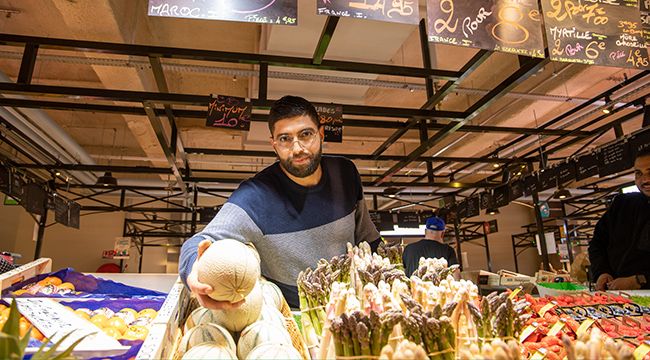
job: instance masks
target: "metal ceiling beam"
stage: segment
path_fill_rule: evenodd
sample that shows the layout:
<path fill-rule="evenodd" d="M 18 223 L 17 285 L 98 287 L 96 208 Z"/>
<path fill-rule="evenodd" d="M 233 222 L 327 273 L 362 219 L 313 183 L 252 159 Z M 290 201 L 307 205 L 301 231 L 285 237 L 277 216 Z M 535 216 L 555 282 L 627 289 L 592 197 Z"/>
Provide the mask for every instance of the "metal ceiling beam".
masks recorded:
<path fill-rule="evenodd" d="M 31 83 L 39 46 L 33 43 L 25 43 L 24 49 L 19 72 L 17 80 L 17 83 L 25 84 L 29 84 Z"/>
<path fill-rule="evenodd" d="M 186 156 L 180 133 L 178 129 L 175 116 L 173 112 L 172 105 L 168 104 L 164 104 L 164 108 L 165 114 L 169 122 L 171 129 L 171 139 L 170 148 L 171 152 L 178 155 L 183 163 L 185 168 L 186 176 L 191 176 L 191 169 Z M 163 68 L 159 57 L 151 56 L 149 58 L 151 69 L 159 91 L 163 93 L 169 93 L 169 89 L 166 80 Z"/>
<path fill-rule="evenodd" d="M 40 85 L 30 85 L 6 83 L 0 83 L 0 93 L 11 93 L 35 96 L 60 95 L 82 98 L 100 99 L 110 101 L 135 102 L 139 103 L 144 101 L 161 104 L 173 104 L 190 105 L 207 107 L 211 99 L 210 95 L 182 94 L 107 89 Z M 352 115 L 364 115 L 407 118 L 412 117 L 424 118 L 433 117 L 444 119 L 458 119 L 463 117 L 465 113 L 452 111 L 440 111 L 417 109 L 382 107 L 372 106 L 343 105 L 343 114 Z M 267 109 L 272 105 L 273 101 L 268 100 L 252 99 L 253 107 L 259 109 Z M 177 116 L 183 116 L 183 111 L 174 111 Z M 205 113 L 200 110 L 200 114 Z"/>
<path fill-rule="evenodd" d="M 187 148 L 186 151 L 188 154 L 209 155 L 238 156 L 263 157 L 276 158 L 277 154 L 272 151 L 243 150 L 221 149 L 199 148 Z M 424 161 L 431 161 L 435 162 L 442 161 L 466 162 L 473 163 L 505 163 L 511 160 L 506 158 L 496 159 L 498 158 L 481 158 L 459 157 L 428 157 L 425 156 L 417 158 L 417 160 Z M 342 156 L 354 160 L 368 160 L 391 161 L 399 161 L 403 159 L 403 156 L 395 155 L 383 155 L 377 158 L 370 154 L 329 154 L 327 155 Z"/>
<path fill-rule="evenodd" d="M 322 32 L 320 36 L 319 40 L 312 57 L 312 64 L 317 65 L 323 64 L 322 63 L 325 55 L 340 17 L 328 16 Z"/>
<path fill-rule="evenodd" d="M 34 108 L 67 111 L 82 111 L 146 116 L 144 108 L 127 106 L 54 101 L 5 98 L 0 98 L 0 106 L 7 106 L 21 108 Z M 461 132 L 484 133 L 505 133 L 552 136 L 565 136 L 586 137 L 590 136 L 592 132 L 555 129 L 540 129 L 498 126 L 474 125 L 465 125 L 457 131 Z M 402 129 L 407 126 L 408 122 L 377 120 L 351 119 L 343 119 L 343 126 L 348 127 L 398 129 Z M 207 111 L 184 110 L 173 109 L 173 114 L 178 118 L 188 118 L 204 120 L 207 116 Z M 253 114 L 251 121 L 258 122 L 267 122 L 267 115 L 261 114 Z M 427 130 L 441 130 L 446 125 L 439 123 L 427 123 Z M 156 109 L 156 115 L 165 116 L 165 109 Z"/>
<path fill-rule="evenodd" d="M 105 53 L 147 57 L 154 56 L 165 58 L 251 64 L 267 63 L 271 66 L 298 67 L 325 70 L 400 76 L 423 78 L 436 78 L 448 80 L 453 80 L 458 77 L 458 73 L 453 71 L 437 70 L 431 70 L 419 68 L 379 64 L 370 64 L 346 61 L 325 60 L 319 65 L 312 64 L 312 58 L 305 58 L 259 54 L 180 48 L 126 44 L 118 43 L 100 42 L 27 36 L 11 34 L 0 34 L 0 45 L 22 46 L 28 43 L 38 44 L 42 48 L 72 51 Z"/>
<path fill-rule="evenodd" d="M 154 111 L 154 104 L 145 101 L 143 104 L 145 111 L 158 140 L 159 144 L 163 151 L 170 167 L 176 180 L 176 184 L 182 192 L 188 194 L 188 190 L 184 182 L 181 172 L 176 163 L 176 156 L 170 147 L 170 143 L 165 132 L 163 125 L 159 118 Z"/>
<path fill-rule="evenodd" d="M 172 174 L 172 170 L 168 168 L 159 168 L 140 166 L 130 166 L 94 165 L 72 164 L 60 164 L 56 165 L 42 164 L 35 164 L 13 163 L 12 165 L 18 168 L 29 169 L 41 169 L 50 171 L 51 170 L 80 171 L 103 172 L 108 171 L 116 173 L 132 173 L 155 174 Z"/>
<path fill-rule="evenodd" d="M 548 62 L 548 59 L 527 58 L 517 71 L 504 80 L 476 103 L 470 107 L 462 121 L 449 123 L 441 130 L 428 139 L 428 141 L 413 151 L 403 160 L 396 164 L 378 178 L 372 185 L 378 185 L 388 180 L 390 176 L 396 173 L 426 152 L 432 147 L 448 136 L 452 134 L 477 115 L 484 109 L 500 98 L 513 88 L 517 86 L 532 74 L 535 73 Z"/>

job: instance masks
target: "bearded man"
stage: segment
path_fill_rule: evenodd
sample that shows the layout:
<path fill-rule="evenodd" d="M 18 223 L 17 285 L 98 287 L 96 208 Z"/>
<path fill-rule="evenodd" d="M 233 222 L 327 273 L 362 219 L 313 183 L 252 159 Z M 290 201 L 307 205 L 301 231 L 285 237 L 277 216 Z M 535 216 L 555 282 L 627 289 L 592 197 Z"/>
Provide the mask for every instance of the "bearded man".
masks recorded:
<path fill-rule="evenodd" d="M 319 259 L 327 259 L 345 253 L 347 243 L 369 242 L 374 252 L 381 238 L 370 218 L 364 199 L 360 176 L 354 164 L 349 160 L 342 157 L 322 155 L 324 128 L 320 123 L 318 113 L 311 103 L 301 97 L 285 96 L 274 103 L 270 110 L 268 122 L 271 138 L 271 144 L 279 160 L 240 185 L 204 230 L 198 233 L 184 243 L 181 250 L 179 272 L 183 281 L 197 297 L 202 306 L 215 309 L 233 306 L 228 303 L 215 301 L 206 295 L 212 292 L 211 286 L 199 282 L 194 264 L 199 256 L 215 241 L 223 239 L 233 239 L 246 243 L 252 243 L 260 254 L 262 276 L 278 285 L 291 308 L 299 308 L 299 303 L 296 282 L 299 272 L 316 265 Z"/>

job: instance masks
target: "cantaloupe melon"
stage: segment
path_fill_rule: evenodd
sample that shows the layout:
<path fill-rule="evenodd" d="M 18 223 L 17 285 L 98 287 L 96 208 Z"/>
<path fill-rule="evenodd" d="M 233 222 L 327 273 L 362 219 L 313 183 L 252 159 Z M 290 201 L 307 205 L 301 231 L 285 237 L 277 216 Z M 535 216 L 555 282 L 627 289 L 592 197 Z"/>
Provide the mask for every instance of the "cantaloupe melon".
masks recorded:
<path fill-rule="evenodd" d="M 195 346 L 183 355 L 182 358 L 184 360 L 195 360 L 215 359 L 234 360 L 238 359 L 233 351 L 226 347 L 206 343 Z"/>
<path fill-rule="evenodd" d="M 246 358 L 246 360 L 281 360 L 302 360 L 302 357 L 298 351 L 292 346 L 283 345 L 279 344 L 267 343 L 266 344 L 262 344 L 256 347 L 250 352 Z"/>
<path fill-rule="evenodd" d="M 273 283 L 265 280 L 260 281 L 262 288 L 264 299 L 265 304 L 273 305 L 276 309 L 281 311 L 283 306 L 284 301 L 284 297 L 279 287 Z"/>
<path fill-rule="evenodd" d="M 200 324 L 194 327 L 184 334 L 184 335 L 179 346 L 179 351 L 183 354 L 195 346 L 206 342 L 215 345 L 226 347 L 235 353 L 236 349 L 236 345 L 230 333 L 224 328 L 218 325 L 208 323 L 210 324 Z"/>
<path fill-rule="evenodd" d="M 218 301 L 227 301 L 233 303 L 243 300 L 252 290 L 260 276 L 260 265 L 258 260 L 249 247 L 238 241 L 229 239 L 225 239 L 214 242 L 203 254 L 198 261 L 198 280 L 213 287 L 213 291 L 209 296 Z"/>
<path fill-rule="evenodd" d="M 286 328 L 280 327 L 276 324 L 264 321 L 258 321 L 248 326 L 241 332 L 237 346 L 237 354 L 239 359 L 245 359 L 250 351 L 259 345 L 266 343 L 282 344 L 285 345 L 292 346 L 291 338 Z"/>
<path fill-rule="evenodd" d="M 277 309 L 272 305 L 265 303 L 262 307 L 260 314 L 259 321 L 265 321 L 273 323 L 279 326 L 284 328 L 286 324 L 284 315 Z"/>
<path fill-rule="evenodd" d="M 200 324 L 210 323 L 213 322 L 213 315 L 211 310 L 203 307 L 199 307 L 194 310 L 188 317 L 185 323 L 184 330 L 184 334 L 190 329 Z"/>
<path fill-rule="evenodd" d="M 227 329 L 232 332 L 238 332 L 242 330 L 247 326 L 253 323 L 259 319 L 263 303 L 261 287 L 258 283 L 246 297 L 245 302 L 237 308 L 213 310 L 213 318 L 214 322 L 225 327 Z"/>

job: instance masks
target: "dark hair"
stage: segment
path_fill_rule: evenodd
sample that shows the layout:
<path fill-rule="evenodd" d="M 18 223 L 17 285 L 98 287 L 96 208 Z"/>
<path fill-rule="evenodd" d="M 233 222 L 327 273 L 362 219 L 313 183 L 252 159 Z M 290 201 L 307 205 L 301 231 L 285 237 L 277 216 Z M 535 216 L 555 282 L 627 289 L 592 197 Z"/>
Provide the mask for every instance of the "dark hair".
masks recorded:
<path fill-rule="evenodd" d="M 650 156 L 650 146 L 646 146 L 646 147 L 637 151 L 635 158 L 635 160 L 642 157 Z"/>
<path fill-rule="evenodd" d="M 271 107 L 268 122 L 269 130 L 273 133 L 275 122 L 288 118 L 306 115 L 320 128 L 320 118 L 314 106 L 307 100 L 301 97 L 287 95 L 276 101 L 275 101 Z"/>

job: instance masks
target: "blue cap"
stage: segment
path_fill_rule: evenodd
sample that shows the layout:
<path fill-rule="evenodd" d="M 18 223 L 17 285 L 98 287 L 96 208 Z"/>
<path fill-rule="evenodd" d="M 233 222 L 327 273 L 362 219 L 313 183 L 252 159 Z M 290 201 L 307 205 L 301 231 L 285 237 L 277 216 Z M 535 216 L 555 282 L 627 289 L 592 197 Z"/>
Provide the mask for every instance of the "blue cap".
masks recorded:
<path fill-rule="evenodd" d="M 441 231 L 445 230 L 445 222 L 441 218 L 436 216 L 431 216 L 433 217 L 428 218 L 426 222 L 426 229 L 434 231 Z"/>

